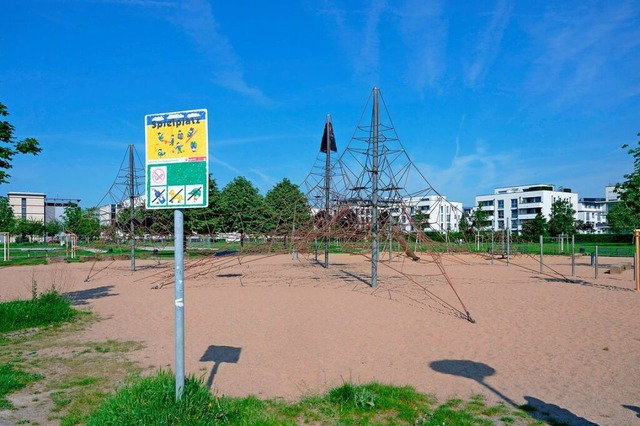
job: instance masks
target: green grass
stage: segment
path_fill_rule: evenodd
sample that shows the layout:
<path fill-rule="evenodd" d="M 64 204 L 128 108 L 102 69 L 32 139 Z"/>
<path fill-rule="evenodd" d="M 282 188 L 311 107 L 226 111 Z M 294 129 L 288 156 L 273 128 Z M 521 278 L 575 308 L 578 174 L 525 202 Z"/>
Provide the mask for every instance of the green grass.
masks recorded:
<path fill-rule="evenodd" d="M 71 305 L 70 301 L 53 290 L 45 293 L 31 300 L 18 300 L 0 303 L 0 333 L 4 333 L 34 327 L 38 327 L 61 323 L 73 320 L 76 314 L 76 310 Z"/>
<path fill-rule="evenodd" d="M 12 408 L 11 403 L 7 400 L 6 396 L 11 393 L 21 389 L 25 387 L 29 384 L 38 380 L 42 379 L 42 376 L 38 374 L 27 373 L 21 369 L 10 364 L 0 364 L 0 409 L 8 409 Z"/>
<path fill-rule="evenodd" d="M 308 396 L 297 402 L 288 403 L 281 400 L 260 400 L 252 396 L 241 398 L 218 397 L 211 394 L 201 379 L 190 377 L 186 379 L 182 399 L 177 402 L 175 396 L 175 380 L 172 372 L 160 371 L 153 376 L 135 379 L 104 400 L 99 407 L 88 419 L 86 424 L 90 426 L 151 424 L 174 425 L 291 425 L 304 424 L 327 425 L 478 425 L 513 424 L 518 418 L 524 421 L 518 424 L 533 425 L 537 422 L 519 410 L 508 408 L 503 404 L 487 405 L 483 396 L 475 396 L 469 401 L 455 399 L 438 406 L 435 398 L 420 393 L 408 386 L 399 387 L 373 383 L 358 385 L 346 383 L 321 395 Z"/>
<path fill-rule="evenodd" d="M 74 335 L 91 323 L 100 319 L 93 315 L 80 311 L 74 320 L 54 327 L 39 327 L 0 335 L 0 365 L 10 364 L 13 369 L 41 379 L 27 383 L 22 389 L 12 386 L 10 391 L 22 394 L 22 400 L 31 400 L 30 407 L 36 407 L 23 412 L 22 407 L 15 407 L 9 424 L 59 424 L 63 426 L 85 424 L 88 414 L 96 408 L 104 398 L 126 379 L 139 374 L 140 368 L 128 358 L 128 352 L 142 348 L 140 343 L 128 341 L 119 341 L 85 342 L 74 340 Z"/>

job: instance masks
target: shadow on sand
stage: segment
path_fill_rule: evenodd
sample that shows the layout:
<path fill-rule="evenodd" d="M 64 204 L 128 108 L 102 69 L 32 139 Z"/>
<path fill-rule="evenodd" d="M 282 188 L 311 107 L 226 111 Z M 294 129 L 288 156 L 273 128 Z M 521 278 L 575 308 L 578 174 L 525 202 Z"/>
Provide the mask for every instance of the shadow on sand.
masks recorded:
<path fill-rule="evenodd" d="M 622 406 L 625 408 L 634 412 L 639 419 L 640 417 L 640 407 L 636 406 L 623 404 Z"/>
<path fill-rule="evenodd" d="M 430 368 L 437 372 L 462 377 L 476 381 L 496 395 L 508 404 L 516 408 L 526 411 L 532 417 L 538 420 L 578 426 L 585 426 L 598 425 L 578 416 L 567 410 L 558 406 L 530 396 L 525 396 L 526 404 L 521 406 L 495 388 L 485 382 L 485 379 L 495 374 L 497 370 L 486 364 L 469 360 L 438 360 L 430 363 Z"/>
<path fill-rule="evenodd" d="M 111 289 L 113 289 L 114 285 L 107 285 L 109 286 L 104 286 L 88 289 L 69 292 L 62 294 L 69 299 L 73 305 L 79 306 L 80 305 L 87 305 L 89 300 L 98 299 L 108 297 L 117 296 L 119 293 L 110 293 Z"/>
<path fill-rule="evenodd" d="M 222 346 L 210 345 L 200 359 L 201 362 L 213 362 L 214 364 L 207 380 L 207 387 L 211 390 L 215 376 L 217 373 L 221 363 L 238 363 L 241 352 L 241 348 L 228 346 Z"/>
<path fill-rule="evenodd" d="M 577 285 L 589 287 L 597 288 L 605 290 L 618 291 L 624 291 L 626 292 L 635 291 L 634 289 L 603 284 L 592 283 L 584 280 L 576 279 L 569 279 L 567 280 L 558 278 L 544 277 L 545 278 L 538 277 L 534 277 L 550 283 L 563 283 L 573 285 Z"/>

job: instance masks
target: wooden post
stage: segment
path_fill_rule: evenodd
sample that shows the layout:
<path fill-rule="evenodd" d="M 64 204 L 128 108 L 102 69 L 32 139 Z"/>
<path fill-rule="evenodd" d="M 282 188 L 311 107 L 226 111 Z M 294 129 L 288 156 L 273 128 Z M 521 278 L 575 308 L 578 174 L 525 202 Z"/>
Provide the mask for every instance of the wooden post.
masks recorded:
<path fill-rule="evenodd" d="M 635 255 L 635 269 L 634 267 L 636 286 L 636 291 L 640 291 L 640 266 L 639 268 L 640 262 L 640 230 L 636 229 L 634 232 L 636 250 Z"/>

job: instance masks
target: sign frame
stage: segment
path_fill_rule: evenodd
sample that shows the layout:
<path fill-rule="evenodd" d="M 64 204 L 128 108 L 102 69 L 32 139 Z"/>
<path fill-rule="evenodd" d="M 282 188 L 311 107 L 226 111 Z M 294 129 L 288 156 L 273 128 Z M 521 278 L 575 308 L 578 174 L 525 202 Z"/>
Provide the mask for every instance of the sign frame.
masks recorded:
<path fill-rule="evenodd" d="M 207 109 L 188 110 L 145 115 L 145 153 L 146 209 L 172 209 L 207 208 L 209 200 L 208 113 Z"/>

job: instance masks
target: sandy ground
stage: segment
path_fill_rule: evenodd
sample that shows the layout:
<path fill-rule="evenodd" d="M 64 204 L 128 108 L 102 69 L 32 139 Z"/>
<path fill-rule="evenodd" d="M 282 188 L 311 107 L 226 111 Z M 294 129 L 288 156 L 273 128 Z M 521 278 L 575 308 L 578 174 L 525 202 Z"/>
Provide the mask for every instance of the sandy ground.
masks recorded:
<path fill-rule="evenodd" d="M 441 399 L 483 393 L 489 400 L 518 405 L 528 403 L 570 424 L 640 425 L 640 294 L 636 292 L 632 270 L 610 275 L 606 265 L 626 260 L 601 258 L 598 280 L 587 257 L 577 258 L 576 275 L 572 278 L 570 258 L 545 256 L 544 274 L 539 274 L 539 259 L 520 255 L 507 262 L 466 254 L 412 262 L 401 256 L 378 266 L 378 286 L 374 289 L 367 284 L 372 266 L 364 256 L 332 255 L 328 270 L 302 256 L 295 261 L 291 255 L 211 258 L 187 263 L 185 278 L 186 372 L 206 379 L 213 392 L 232 396 L 255 395 L 263 398 L 280 397 L 291 400 L 350 381 L 357 383 L 373 381 L 411 386 Z M 95 323 L 78 338 L 88 340 L 120 339 L 142 341 L 146 348 L 131 355 L 146 368 L 174 366 L 174 292 L 172 262 L 137 261 L 137 271 L 131 272 L 129 261 L 0 268 L 0 299 L 29 298 L 34 279 L 41 290 L 55 284 L 78 305 L 92 310 L 106 320 Z M 440 263 L 464 305 L 460 302 L 439 268 Z M 465 306 L 477 323 L 464 320 Z"/>

